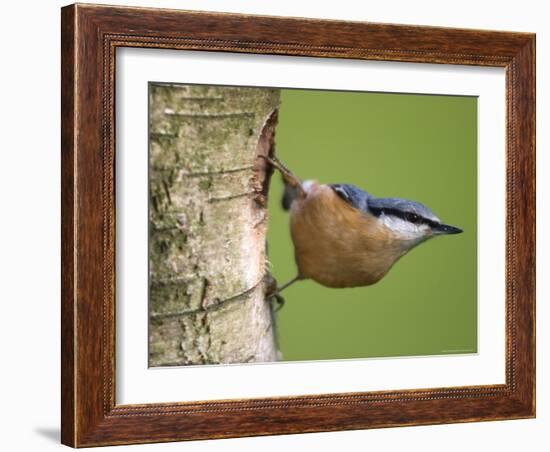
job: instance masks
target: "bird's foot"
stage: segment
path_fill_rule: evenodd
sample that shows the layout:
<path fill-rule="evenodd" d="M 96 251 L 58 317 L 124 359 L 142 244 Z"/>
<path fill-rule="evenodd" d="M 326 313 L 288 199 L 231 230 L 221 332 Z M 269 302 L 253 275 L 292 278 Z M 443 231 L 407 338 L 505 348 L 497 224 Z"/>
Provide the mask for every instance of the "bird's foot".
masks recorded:
<path fill-rule="evenodd" d="M 274 302 L 278 305 L 274 308 L 274 312 L 278 312 L 284 307 L 285 301 L 284 297 L 283 297 L 277 292 L 268 297 L 268 298 L 272 303 Z"/>
<path fill-rule="evenodd" d="M 265 276 L 265 285 L 266 289 L 265 292 L 265 299 L 271 303 L 275 302 L 278 305 L 274 308 L 274 312 L 278 312 L 284 305 L 285 301 L 283 297 L 279 294 L 279 289 L 277 286 L 277 282 L 268 271 Z"/>

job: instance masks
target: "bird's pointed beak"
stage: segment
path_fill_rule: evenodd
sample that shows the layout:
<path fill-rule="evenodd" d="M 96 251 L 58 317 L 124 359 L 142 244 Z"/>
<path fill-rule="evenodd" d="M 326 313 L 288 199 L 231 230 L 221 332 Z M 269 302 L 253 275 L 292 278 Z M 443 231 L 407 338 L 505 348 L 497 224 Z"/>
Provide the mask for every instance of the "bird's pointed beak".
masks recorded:
<path fill-rule="evenodd" d="M 463 232 L 463 230 L 457 227 L 445 224 L 440 224 L 431 229 L 437 234 L 458 234 Z"/>

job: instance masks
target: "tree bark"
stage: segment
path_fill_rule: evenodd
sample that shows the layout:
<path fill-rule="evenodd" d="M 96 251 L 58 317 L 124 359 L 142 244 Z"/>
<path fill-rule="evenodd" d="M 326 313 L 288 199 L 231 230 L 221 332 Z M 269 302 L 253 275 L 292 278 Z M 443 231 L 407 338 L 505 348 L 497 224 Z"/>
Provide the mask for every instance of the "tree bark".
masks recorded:
<path fill-rule="evenodd" d="M 275 89 L 179 85 L 150 83 L 150 117 L 149 224 L 150 228 L 149 273 L 149 366 L 156 366 L 276 361 L 278 356 L 272 308 L 265 295 L 267 289 L 265 244 L 267 223 L 266 199 L 270 175 L 260 154 L 266 155 L 273 152 L 274 131 L 279 103 L 279 91 Z"/>

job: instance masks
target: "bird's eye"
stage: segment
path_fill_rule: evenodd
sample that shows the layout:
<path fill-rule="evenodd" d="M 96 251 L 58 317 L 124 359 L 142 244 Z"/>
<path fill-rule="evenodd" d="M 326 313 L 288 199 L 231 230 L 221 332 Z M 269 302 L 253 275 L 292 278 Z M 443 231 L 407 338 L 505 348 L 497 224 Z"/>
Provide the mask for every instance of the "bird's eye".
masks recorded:
<path fill-rule="evenodd" d="M 419 216 L 413 213 L 410 213 L 406 216 L 408 216 L 408 221 L 415 223 L 419 221 Z"/>

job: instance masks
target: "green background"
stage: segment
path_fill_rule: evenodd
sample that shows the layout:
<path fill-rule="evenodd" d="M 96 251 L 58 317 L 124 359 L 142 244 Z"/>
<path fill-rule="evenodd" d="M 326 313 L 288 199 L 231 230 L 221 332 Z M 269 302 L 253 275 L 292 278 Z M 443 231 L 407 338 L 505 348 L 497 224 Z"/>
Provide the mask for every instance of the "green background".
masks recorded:
<path fill-rule="evenodd" d="M 284 291 L 285 306 L 278 314 L 279 341 L 284 360 L 310 360 L 465 353 L 477 351 L 477 295 L 476 217 L 477 169 L 476 160 L 477 132 L 477 98 L 473 97 L 296 90 L 282 90 L 281 106 L 276 134 L 276 154 L 302 180 L 314 179 L 322 183 L 352 183 L 379 197 L 400 197 L 425 203 L 443 222 L 465 229 L 463 234 L 437 237 L 417 247 L 397 262 L 384 279 L 372 286 L 350 289 L 329 289 L 310 281 L 300 281 Z M 280 284 L 295 276 L 296 270 L 288 223 L 288 213 L 281 209 L 282 184 L 279 175 L 275 174 L 270 188 L 269 257 L 272 272 Z"/>

